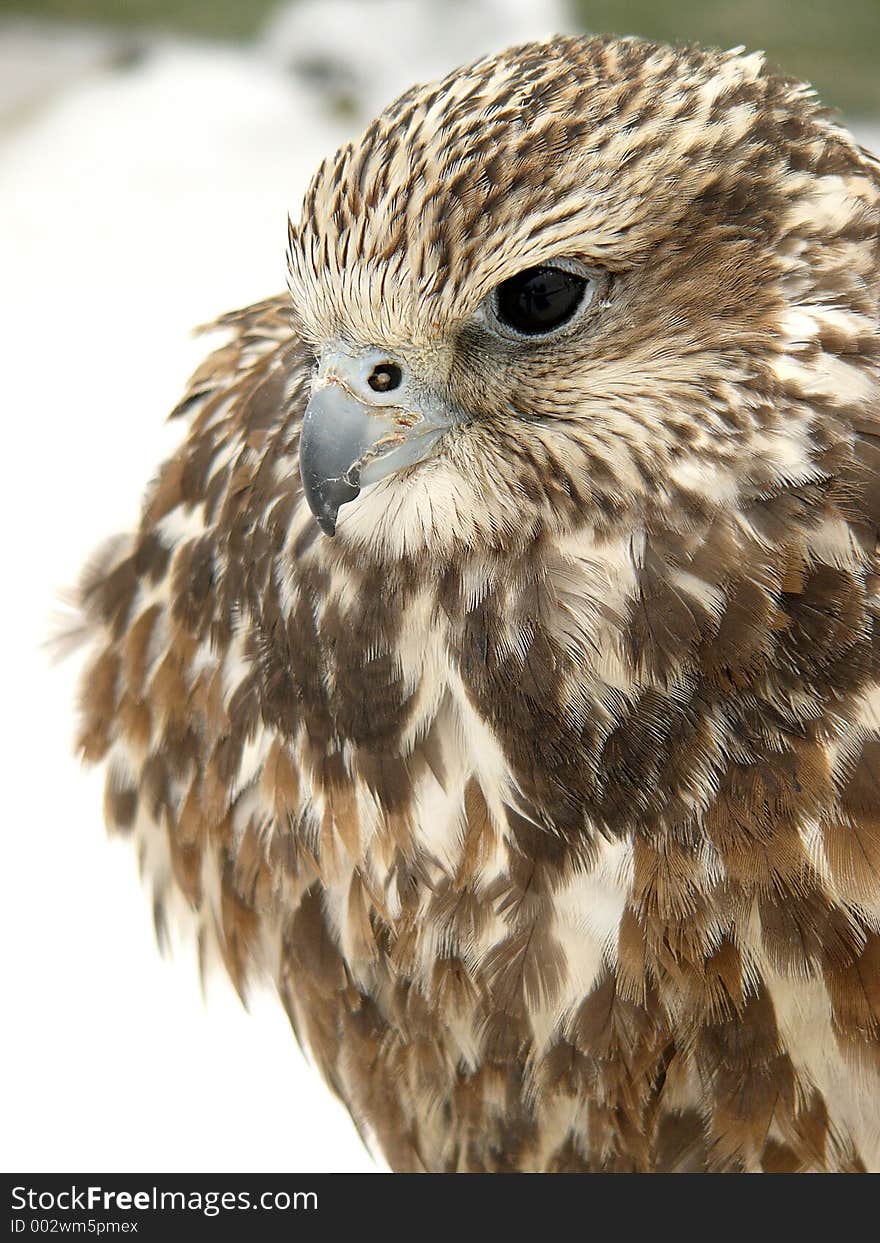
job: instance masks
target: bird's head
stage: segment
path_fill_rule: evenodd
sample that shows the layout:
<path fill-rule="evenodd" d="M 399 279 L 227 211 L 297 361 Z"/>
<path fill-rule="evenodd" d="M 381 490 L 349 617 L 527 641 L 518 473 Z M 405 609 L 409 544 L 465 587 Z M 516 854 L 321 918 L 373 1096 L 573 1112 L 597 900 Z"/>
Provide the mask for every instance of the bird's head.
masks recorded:
<path fill-rule="evenodd" d="M 663 47 L 636 40 L 560 38 L 511 50 L 405 94 L 318 170 L 307 193 L 301 223 L 291 229 L 290 284 L 299 333 L 314 351 L 316 366 L 301 438 L 301 468 L 307 499 L 325 532 L 362 546 L 386 550 L 523 547 L 547 534 L 644 526 L 675 511 L 680 521 L 816 477 L 815 406 L 803 400 L 827 387 L 855 398 L 859 380 L 842 361 L 832 376 L 814 369 L 822 332 L 854 332 L 863 307 L 870 224 L 856 175 L 857 149 L 801 86 L 767 73 L 760 56 Z"/>

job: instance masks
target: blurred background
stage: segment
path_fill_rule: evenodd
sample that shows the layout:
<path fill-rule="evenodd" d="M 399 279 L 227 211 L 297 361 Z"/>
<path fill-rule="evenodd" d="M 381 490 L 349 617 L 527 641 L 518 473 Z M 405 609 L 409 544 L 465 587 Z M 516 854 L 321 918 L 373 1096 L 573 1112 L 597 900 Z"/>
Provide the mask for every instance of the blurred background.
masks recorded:
<path fill-rule="evenodd" d="M 632 34 L 669 41 L 695 41 L 727 48 L 743 42 L 748 48 L 765 50 L 773 64 L 816 85 L 825 102 L 855 116 L 880 115 L 880 3 L 876 0 L 729 0 L 571 0 L 562 6 L 570 24 L 586 31 Z M 237 43 L 275 37 L 284 51 L 277 21 L 281 9 L 292 7 L 281 0 L 13 0 L 0 0 L 0 14 L 69 24 L 79 37 L 88 26 L 116 32 L 119 48 L 140 49 L 161 34 Z M 439 15 L 448 8 L 450 23 L 462 19 L 454 11 L 462 5 L 436 0 L 429 6 Z M 388 23 L 386 57 L 394 57 L 395 24 Z M 490 8 L 523 10 L 517 0 Z M 373 4 L 378 14 L 389 5 Z M 542 5 L 530 5 L 538 17 Z M 358 6 L 369 10 L 369 0 Z"/>
<path fill-rule="evenodd" d="M 179 435 L 162 421 L 207 346 L 189 330 L 220 312 L 284 289 L 285 215 L 297 213 L 306 180 L 316 164 L 404 87 L 511 43 L 565 31 L 588 30 L 761 49 L 788 74 L 813 81 L 825 103 L 841 111 L 867 146 L 880 147 L 880 0 L 287 0 L 0 0 L 0 406 L 2 410 L 3 656 L 3 898 L 0 909 L 7 1014 L 0 1028 L 5 1103 L 0 1166 L 8 1171 L 133 1171 L 376 1170 L 345 1115 L 298 1052 L 277 1002 L 255 995 L 248 1017 L 223 981 L 211 982 L 203 1003 L 191 947 L 181 944 L 170 963 L 159 960 L 134 858 L 125 843 L 106 844 L 101 825 L 100 777 L 83 774 L 71 753 L 76 664 L 51 669 L 43 646 L 59 596 L 97 543 L 136 521 L 143 486 Z"/>

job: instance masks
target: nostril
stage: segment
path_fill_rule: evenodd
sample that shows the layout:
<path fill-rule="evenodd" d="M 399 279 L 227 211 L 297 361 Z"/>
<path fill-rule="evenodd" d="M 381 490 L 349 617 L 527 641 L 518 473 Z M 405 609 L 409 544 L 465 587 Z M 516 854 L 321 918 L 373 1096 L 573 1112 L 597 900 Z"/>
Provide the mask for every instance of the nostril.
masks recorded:
<path fill-rule="evenodd" d="M 367 381 L 370 388 L 375 392 L 382 393 L 392 391 L 400 387 L 403 378 L 401 368 L 395 363 L 386 361 L 379 364 L 371 371 Z"/>

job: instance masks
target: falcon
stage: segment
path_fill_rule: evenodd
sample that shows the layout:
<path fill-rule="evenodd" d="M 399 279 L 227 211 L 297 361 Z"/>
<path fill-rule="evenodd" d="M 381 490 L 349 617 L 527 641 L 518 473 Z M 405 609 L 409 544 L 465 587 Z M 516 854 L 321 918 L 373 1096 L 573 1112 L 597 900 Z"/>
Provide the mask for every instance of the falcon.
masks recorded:
<path fill-rule="evenodd" d="M 89 648 L 78 741 L 85 760 L 105 767 L 107 821 L 137 844 L 161 926 L 179 909 L 194 916 L 203 957 L 219 954 L 238 990 L 270 978 L 299 1037 L 372 1146 L 398 1171 L 863 1171 L 880 1169 L 880 169 L 803 85 L 767 71 L 761 56 L 623 39 L 563 37 L 515 48 L 408 91 L 318 169 L 289 237 L 289 292 L 220 319 L 226 342 L 206 360 L 177 409 L 182 443 L 146 492 L 139 528 L 104 548 L 79 590 Z"/>

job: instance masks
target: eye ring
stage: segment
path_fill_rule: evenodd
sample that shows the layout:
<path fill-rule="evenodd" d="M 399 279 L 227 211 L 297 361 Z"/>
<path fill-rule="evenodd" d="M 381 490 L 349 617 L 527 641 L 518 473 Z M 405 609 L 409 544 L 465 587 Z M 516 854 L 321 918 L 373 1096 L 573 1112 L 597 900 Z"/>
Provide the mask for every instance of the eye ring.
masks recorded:
<path fill-rule="evenodd" d="M 561 258 L 528 267 L 501 282 L 484 301 L 482 309 L 483 321 L 499 335 L 510 339 L 526 341 L 541 341 L 559 334 L 573 325 L 596 300 L 600 289 L 600 280 L 597 275 L 575 260 Z"/>

